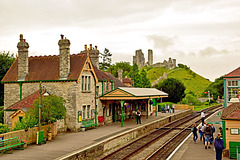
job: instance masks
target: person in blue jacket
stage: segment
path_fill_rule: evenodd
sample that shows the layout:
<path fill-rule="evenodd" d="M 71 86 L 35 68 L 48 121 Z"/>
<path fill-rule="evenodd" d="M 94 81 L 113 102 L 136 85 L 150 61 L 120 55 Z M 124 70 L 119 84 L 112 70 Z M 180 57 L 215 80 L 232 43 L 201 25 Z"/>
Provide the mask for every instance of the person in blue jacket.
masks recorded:
<path fill-rule="evenodd" d="M 222 138 L 221 137 L 221 133 L 218 133 L 217 137 L 215 138 L 214 147 L 215 145 L 216 156 L 216 160 L 222 160 L 222 152 L 224 148 L 224 143 Z"/>

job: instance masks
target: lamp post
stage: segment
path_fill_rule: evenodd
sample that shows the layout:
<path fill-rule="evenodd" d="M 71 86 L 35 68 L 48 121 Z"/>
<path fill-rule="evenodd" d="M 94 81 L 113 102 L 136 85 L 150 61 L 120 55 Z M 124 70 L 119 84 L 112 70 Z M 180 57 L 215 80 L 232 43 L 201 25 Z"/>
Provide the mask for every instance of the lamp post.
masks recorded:
<path fill-rule="evenodd" d="M 41 81 L 40 82 L 39 86 L 40 90 L 39 95 L 40 93 L 39 98 L 39 131 L 41 131 L 41 112 L 42 102 L 41 93 L 42 95 L 41 90 L 42 90 Z"/>

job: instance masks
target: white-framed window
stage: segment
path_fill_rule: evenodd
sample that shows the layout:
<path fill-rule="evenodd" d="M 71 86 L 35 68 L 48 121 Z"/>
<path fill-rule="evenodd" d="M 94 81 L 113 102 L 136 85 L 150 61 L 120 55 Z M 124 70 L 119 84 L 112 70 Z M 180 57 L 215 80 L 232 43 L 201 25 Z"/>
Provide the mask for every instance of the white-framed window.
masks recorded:
<path fill-rule="evenodd" d="M 90 105 L 87 105 L 87 117 L 89 120 L 90 116 Z"/>
<path fill-rule="evenodd" d="M 82 110 L 83 114 L 82 112 L 82 119 L 86 119 L 86 105 L 83 105 Z"/>
<path fill-rule="evenodd" d="M 84 76 L 82 76 L 82 85 L 81 86 L 83 92 L 84 89 Z"/>
<path fill-rule="evenodd" d="M 239 128 L 231 128 L 230 131 L 231 134 L 234 135 L 239 135 Z"/>
<path fill-rule="evenodd" d="M 88 90 L 89 92 L 91 88 L 89 87 L 91 87 L 90 83 L 91 85 L 91 76 L 88 76 Z"/>

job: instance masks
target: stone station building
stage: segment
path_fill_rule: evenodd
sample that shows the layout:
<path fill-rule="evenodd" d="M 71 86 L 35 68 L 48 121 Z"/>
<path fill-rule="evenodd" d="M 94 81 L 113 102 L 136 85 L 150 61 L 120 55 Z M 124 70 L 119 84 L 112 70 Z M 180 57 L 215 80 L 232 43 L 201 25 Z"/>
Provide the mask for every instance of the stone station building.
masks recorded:
<path fill-rule="evenodd" d="M 80 53 L 70 55 L 70 41 L 62 35 L 58 43 L 59 47 L 59 55 L 49 56 L 28 57 L 28 52 L 29 44 L 23 39 L 23 35 L 20 35 L 20 41 L 17 46 L 18 50 L 18 56 L 2 80 L 4 84 L 4 123 L 12 127 L 12 121 L 11 116 L 19 109 L 15 108 L 11 108 L 11 106 L 16 106 L 21 100 L 21 104 L 25 104 L 24 100 L 40 89 L 39 87 L 40 81 L 44 89 L 57 96 L 63 97 L 66 101 L 65 106 L 67 111 L 65 119 L 58 122 L 58 131 L 64 131 L 68 130 L 73 131 L 78 131 L 84 122 L 91 121 L 93 126 L 98 126 L 100 121 L 106 124 L 116 122 L 115 116 L 119 108 L 124 107 L 120 103 L 121 98 L 112 99 L 111 103 L 105 99 L 100 99 L 106 94 L 117 89 L 119 87 L 127 87 L 120 80 L 109 73 L 99 70 L 99 51 L 96 46 L 94 49 L 91 44 L 89 50 L 85 44 L 85 50 Z M 133 110 L 141 104 L 148 104 L 148 100 L 155 97 L 152 95 L 142 99 L 131 97 L 135 107 L 132 107 Z M 156 97 L 159 97 L 159 93 L 157 93 Z"/>

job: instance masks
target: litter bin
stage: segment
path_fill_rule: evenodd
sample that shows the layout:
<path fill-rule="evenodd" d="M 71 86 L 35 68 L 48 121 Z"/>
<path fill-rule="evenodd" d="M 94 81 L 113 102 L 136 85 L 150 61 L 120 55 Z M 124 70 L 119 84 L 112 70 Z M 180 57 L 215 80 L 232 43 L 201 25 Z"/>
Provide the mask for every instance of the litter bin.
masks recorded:
<path fill-rule="evenodd" d="M 86 131 L 85 130 L 85 126 L 82 126 L 80 127 L 82 132 Z"/>

